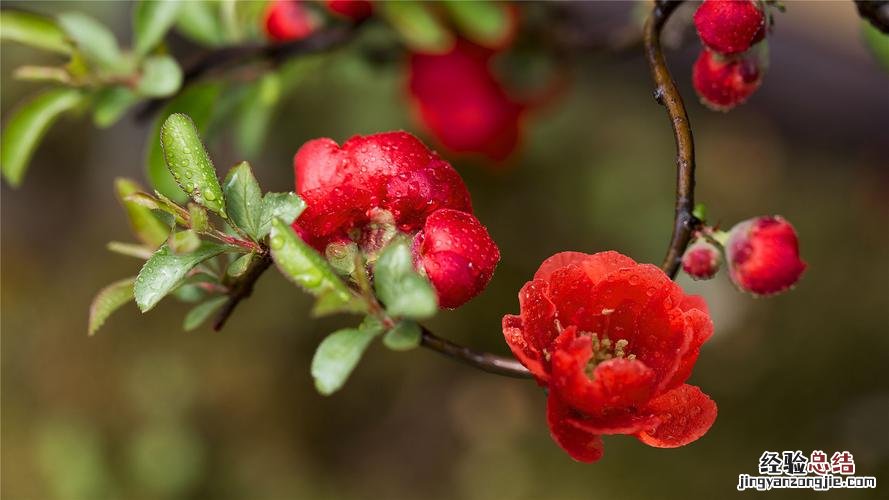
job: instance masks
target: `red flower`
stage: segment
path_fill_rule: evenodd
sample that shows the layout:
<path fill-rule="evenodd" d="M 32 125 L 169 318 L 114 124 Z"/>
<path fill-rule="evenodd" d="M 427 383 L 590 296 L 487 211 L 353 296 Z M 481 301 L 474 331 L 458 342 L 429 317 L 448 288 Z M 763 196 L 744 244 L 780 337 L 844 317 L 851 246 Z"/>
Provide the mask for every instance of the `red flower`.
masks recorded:
<path fill-rule="evenodd" d="M 504 336 L 514 354 L 549 391 L 547 412 L 550 429 L 555 440 L 576 460 L 590 462 L 602 457 L 602 445 L 599 436 L 603 434 L 631 434 L 650 446 L 675 447 L 690 443 L 705 434 L 716 418 L 716 405 L 696 387 L 686 384 L 702 344 L 712 335 L 712 326 L 705 303 L 698 296 L 688 296 L 657 267 L 638 263 L 616 252 L 606 252 L 590 255 L 574 252 L 564 252 L 548 258 L 519 294 L 521 312 L 520 316 L 506 315 L 503 320 Z"/>
<path fill-rule="evenodd" d="M 351 19 L 357 21 L 367 18 L 372 14 L 373 8 L 373 4 L 367 0 L 326 0 L 326 5 L 329 10 L 334 13 Z"/>
<path fill-rule="evenodd" d="M 701 39 L 706 46 L 715 51 L 727 55 L 739 54 L 748 50 L 751 46 L 764 38 L 766 30 L 766 20 L 765 15 L 756 2 L 751 0 L 705 0 L 694 14 L 694 23 Z"/>
<path fill-rule="evenodd" d="M 719 111 L 727 111 L 746 100 L 761 84 L 763 73 L 762 66 L 755 54 L 737 59 L 725 59 L 705 49 L 694 64 L 692 73 L 693 85 L 703 104 L 711 109 Z"/>
<path fill-rule="evenodd" d="M 805 261 L 800 260 L 797 235 L 792 225 L 780 216 L 760 217 L 744 221 L 735 225 L 730 232 L 726 247 L 726 251 L 731 280 L 740 288 L 757 295 L 768 295 L 783 292 L 795 284 L 800 278 L 806 267 Z"/>
<path fill-rule="evenodd" d="M 714 245 L 702 237 L 688 247 L 682 257 L 682 267 L 684 271 L 694 279 L 711 279 L 718 271 L 722 261 L 722 255 L 719 249 Z"/>
<path fill-rule="evenodd" d="M 315 29 L 316 23 L 310 12 L 305 8 L 300 0 L 272 0 L 266 8 L 264 19 L 265 32 L 269 39 L 279 42 L 298 40 L 309 36 Z"/>
<path fill-rule="evenodd" d="M 483 227 L 473 215 L 469 193 L 457 172 L 415 137 L 405 132 L 389 132 L 365 136 L 354 136 L 341 146 L 326 137 L 305 143 L 295 155 L 296 192 L 306 201 L 307 208 L 294 223 L 294 227 L 304 240 L 322 251 L 331 243 L 353 240 L 365 247 L 379 241 L 373 232 L 378 222 L 388 222 L 404 233 L 416 234 L 417 266 L 427 274 L 438 293 L 441 307 L 456 307 L 479 293 L 487 284 L 499 259 L 499 251 Z"/>
<path fill-rule="evenodd" d="M 429 216 L 422 231 L 417 234 L 414 244 L 416 258 L 437 291 L 440 307 L 453 308 L 458 307 L 481 292 L 487 285 L 500 258 L 499 250 L 485 228 L 472 214 L 451 209 L 439 209 Z"/>
<path fill-rule="evenodd" d="M 409 90 L 414 99 L 422 122 L 445 147 L 457 152 L 478 153 L 494 160 L 502 160 L 509 156 L 517 146 L 521 133 L 521 120 L 525 110 L 525 106 L 511 98 L 490 68 L 495 51 L 459 38 L 453 49 L 443 54 L 411 54 L 409 65 Z"/>

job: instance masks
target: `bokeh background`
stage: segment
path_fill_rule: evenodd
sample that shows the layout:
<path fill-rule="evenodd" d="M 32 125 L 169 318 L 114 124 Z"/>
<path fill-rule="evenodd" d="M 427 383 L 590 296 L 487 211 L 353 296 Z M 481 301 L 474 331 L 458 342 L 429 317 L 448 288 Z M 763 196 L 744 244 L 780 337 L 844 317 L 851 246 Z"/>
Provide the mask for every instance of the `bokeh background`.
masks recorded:
<path fill-rule="evenodd" d="M 822 493 L 831 498 L 884 498 L 889 484 L 889 214 L 889 79 L 864 47 L 853 2 L 789 2 L 771 38 L 771 65 L 763 86 L 749 103 L 727 114 L 710 112 L 697 103 L 690 86 L 690 69 L 700 45 L 687 29 L 667 58 L 686 99 L 698 149 L 698 198 L 724 226 L 759 214 L 782 214 L 796 225 L 809 269 L 794 292 L 759 300 L 736 292 L 723 273 L 710 282 L 679 281 L 710 302 L 717 333 L 704 349 L 691 380 L 718 401 L 720 416 L 705 438 L 676 451 L 649 448 L 626 436 L 605 437 L 606 456 L 593 466 L 575 463 L 550 440 L 544 418 L 544 393 L 531 382 L 487 375 L 424 350 L 396 353 L 374 344 L 344 389 L 326 399 L 315 392 L 308 368 L 314 348 L 326 333 L 355 321 L 350 317 L 309 320 L 310 299 L 275 273 L 268 273 L 222 332 L 180 330 L 187 305 L 170 300 L 143 316 L 131 304 L 117 313 L 94 338 L 86 335 L 87 307 L 98 288 L 137 271 L 140 262 L 105 251 L 105 242 L 130 237 L 126 221 L 113 196 L 112 179 L 119 175 L 144 180 L 142 157 L 151 125 L 129 119 L 100 132 L 85 119 L 63 119 L 46 138 L 21 189 L 2 188 L 2 493 L 3 499 L 328 499 L 464 499 L 720 498 L 736 495 L 737 474 L 757 474 L 757 459 L 764 450 L 852 451 L 859 474 L 877 476 L 877 490 Z M 648 71 L 639 49 L 613 54 L 590 46 L 571 54 L 572 80 L 564 95 L 530 117 L 521 149 L 507 164 L 496 169 L 463 157 L 452 158 L 472 191 L 477 214 L 499 244 L 504 257 L 487 291 L 460 310 L 444 312 L 428 323 L 432 330 L 459 343 L 507 354 L 499 328 L 501 315 L 518 311 L 516 293 L 544 258 L 560 250 L 618 250 L 641 261 L 660 262 L 669 237 L 673 190 L 673 143 L 665 113 L 652 99 Z M 251 160 L 263 187 L 279 191 L 292 189 L 291 156 L 305 140 L 323 135 L 343 140 L 352 135 L 401 128 L 420 133 L 404 97 L 404 73 L 400 60 L 370 61 L 359 50 L 345 49 L 322 61 L 280 105 L 263 151 Z M 594 38 L 632 20 L 630 3 L 590 3 L 557 6 L 569 10 L 563 29 Z M 13 67 L 41 56 L 20 46 L 2 45 L 2 114 L 36 87 L 12 80 Z M 109 23 L 125 41 L 128 37 L 129 3 L 27 3 L 32 10 L 83 9 Z M 224 134 L 209 147 L 220 170 L 241 159 Z M 771 497 L 803 498 L 812 491 L 772 491 Z M 692 14 L 687 5 L 672 23 L 681 26 Z"/>

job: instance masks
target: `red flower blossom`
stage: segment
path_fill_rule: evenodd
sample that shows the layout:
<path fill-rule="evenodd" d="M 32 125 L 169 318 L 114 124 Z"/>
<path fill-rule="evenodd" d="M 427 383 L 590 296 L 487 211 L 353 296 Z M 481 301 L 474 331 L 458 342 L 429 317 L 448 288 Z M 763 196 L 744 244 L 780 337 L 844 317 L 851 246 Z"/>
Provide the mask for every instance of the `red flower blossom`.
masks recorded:
<path fill-rule="evenodd" d="M 422 122 L 445 147 L 456 152 L 479 153 L 493 160 L 502 160 L 509 156 L 517 146 L 521 133 L 521 121 L 526 107 L 510 97 L 491 69 L 491 60 L 495 53 L 493 49 L 483 47 L 459 38 L 452 50 L 443 54 L 411 54 L 409 64 L 409 90 L 415 102 Z"/>
<path fill-rule="evenodd" d="M 694 15 L 694 22 L 702 42 L 712 50 L 727 55 L 739 54 L 748 50 L 751 46 L 764 38 L 766 30 L 766 20 L 764 12 L 754 0 L 704 0 Z"/>
<path fill-rule="evenodd" d="M 478 294 L 487 284 L 499 259 L 499 251 L 485 229 L 473 215 L 469 193 L 457 172 L 415 137 L 405 132 L 389 132 L 365 136 L 354 136 L 341 146 L 326 137 L 305 143 L 296 154 L 294 160 L 297 193 L 305 200 L 307 206 L 293 226 L 305 241 L 322 251 L 331 243 L 351 240 L 363 244 L 372 244 L 377 241 L 373 232 L 377 222 L 390 222 L 400 231 L 410 234 L 418 233 L 415 242 L 417 268 L 426 273 L 439 295 L 441 307 L 456 307 Z"/>
<path fill-rule="evenodd" d="M 726 247 L 726 251 L 731 279 L 739 288 L 757 295 L 767 295 L 779 293 L 788 289 L 798 281 L 806 268 L 806 264 L 800 259 L 797 235 L 792 225 L 780 216 L 752 218 L 736 224 L 730 232 Z"/>
<path fill-rule="evenodd" d="M 500 258 L 499 250 L 485 228 L 473 215 L 453 209 L 439 209 L 429 216 L 422 231 L 417 234 L 414 244 L 416 258 L 437 291 L 440 307 L 453 308 L 458 307 L 482 291 L 487 285 Z"/>
<path fill-rule="evenodd" d="M 684 271 L 694 279 L 711 279 L 718 271 L 722 261 L 722 255 L 720 250 L 714 245 L 703 238 L 700 238 L 687 248 L 682 258 L 682 267 Z"/>
<path fill-rule="evenodd" d="M 763 67 L 756 55 L 751 55 L 736 59 L 727 59 L 717 55 L 711 51 L 705 49 L 694 64 L 692 76 L 693 85 L 703 104 L 711 109 L 719 111 L 727 111 L 746 100 L 761 84 L 763 73 Z"/>
<path fill-rule="evenodd" d="M 373 13 L 373 4 L 367 0 L 327 0 L 326 5 L 329 10 L 334 13 L 351 19 L 357 21 L 367 18 Z"/>
<path fill-rule="evenodd" d="M 702 344 L 712 335 L 712 326 L 705 303 L 698 296 L 688 296 L 657 267 L 638 263 L 616 252 L 605 252 L 591 255 L 566 251 L 548 258 L 519 294 L 521 315 L 506 315 L 503 320 L 504 336 L 514 354 L 549 391 L 547 412 L 550 429 L 555 441 L 578 461 L 596 461 L 602 454 L 601 434 L 631 434 L 650 446 L 675 447 L 690 443 L 705 434 L 716 418 L 716 405 L 696 387 L 686 384 Z"/>
<path fill-rule="evenodd" d="M 316 22 L 310 13 L 299 0 L 272 0 L 266 8 L 264 19 L 265 32 L 269 39 L 279 42 L 290 41 L 305 38 L 315 30 Z"/>

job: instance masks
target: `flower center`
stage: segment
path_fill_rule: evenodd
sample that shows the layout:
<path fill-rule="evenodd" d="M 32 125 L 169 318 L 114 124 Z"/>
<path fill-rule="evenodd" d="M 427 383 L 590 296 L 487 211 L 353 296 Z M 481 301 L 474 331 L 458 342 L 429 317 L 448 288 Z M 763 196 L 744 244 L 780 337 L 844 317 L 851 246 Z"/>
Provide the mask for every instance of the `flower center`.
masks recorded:
<path fill-rule="evenodd" d="M 595 333 L 582 332 L 581 335 L 586 335 L 590 337 L 592 344 L 592 355 L 586 366 L 586 373 L 592 379 L 595 368 L 598 364 L 611 359 L 620 358 L 624 358 L 628 360 L 636 360 L 635 354 L 629 354 L 627 350 L 629 342 L 623 338 L 613 342 L 606 335 L 601 338 Z"/>

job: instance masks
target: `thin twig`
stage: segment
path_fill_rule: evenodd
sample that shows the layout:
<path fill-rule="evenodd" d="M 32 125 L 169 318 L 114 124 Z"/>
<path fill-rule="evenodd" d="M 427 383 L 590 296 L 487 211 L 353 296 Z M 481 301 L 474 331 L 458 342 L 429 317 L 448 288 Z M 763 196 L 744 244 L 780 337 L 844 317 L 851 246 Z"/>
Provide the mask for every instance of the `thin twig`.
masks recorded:
<path fill-rule="evenodd" d="M 690 240 L 692 233 L 702 223 L 693 215 L 694 203 L 695 173 L 694 142 L 687 113 L 680 93 L 667 68 L 660 41 L 660 32 L 670 16 L 681 3 L 681 1 L 657 1 L 645 25 L 644 32 L 645 53 L 656 87 L 654 95 L 657 101 L 665 107 L 671 122 L 676 146 L 677 177 L 675 211 L 672 237 L 662 267 L 665 273 L 674 279 L 679 268 L 682 255 Z"/>
<path fill-rule="evenodd" d="M 530 372 L 516 360 L 484 352 L 479 352 L 459 345 L 437 336 L 423 326 L 422 333 L 421 346 L 425 347 L 484 371 L 499 375 L 517 378 L 532 378 Z"/>
<path fill-rule="evenodd" d="M 272 258 L 266 251 L 253 261 L 248 269 L 232 283 L 229 289 L 229 298 L 217 315 L 213 324 L 213 329 L 217 331 L 221 330 L 232 313 L 240 302 L 251 295 L 255 284 L 259 277 L 271 266 Z"/>

